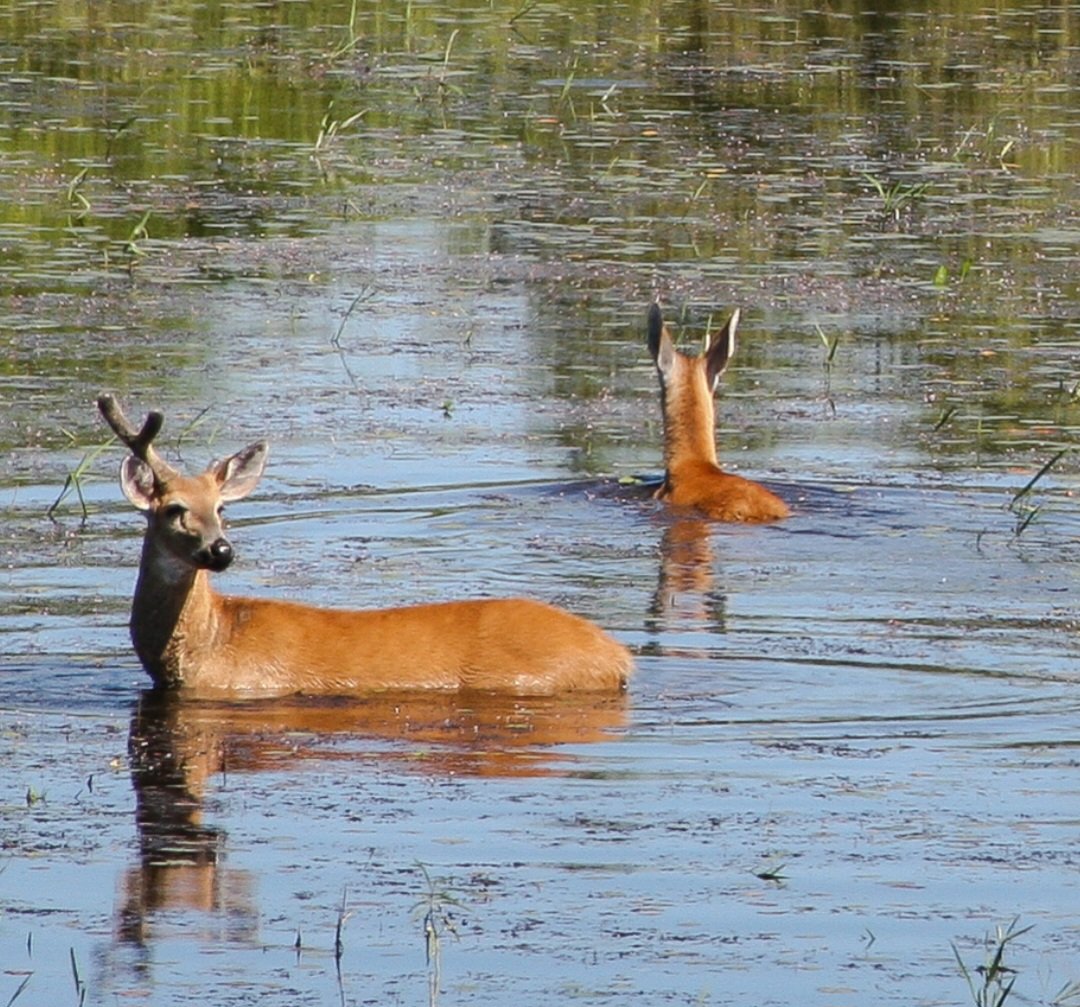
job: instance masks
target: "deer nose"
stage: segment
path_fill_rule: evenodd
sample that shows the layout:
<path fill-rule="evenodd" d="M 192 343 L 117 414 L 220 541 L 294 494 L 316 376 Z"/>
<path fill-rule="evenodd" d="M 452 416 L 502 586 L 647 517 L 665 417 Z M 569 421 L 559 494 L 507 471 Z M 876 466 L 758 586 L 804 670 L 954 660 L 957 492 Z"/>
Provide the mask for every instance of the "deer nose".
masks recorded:
<path fill-rule="evenodd" d="M 207 566 L 211 570 L 219 572 L 227 568 L 233 559 L 233 548 L 226 538 L 219 538 L 209 545 L 206 550 L 208 559 Z"/>

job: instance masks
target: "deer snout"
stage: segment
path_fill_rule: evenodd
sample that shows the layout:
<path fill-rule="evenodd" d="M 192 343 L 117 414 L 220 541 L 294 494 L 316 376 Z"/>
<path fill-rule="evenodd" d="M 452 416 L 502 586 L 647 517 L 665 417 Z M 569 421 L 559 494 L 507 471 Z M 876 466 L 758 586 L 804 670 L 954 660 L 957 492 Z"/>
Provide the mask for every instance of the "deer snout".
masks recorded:
<path fill-rule="evenodd" d="M 197 559 L 200 565 L 214 572 L 221 572 L 229 566 L 233 558 L 233 549 L 229 541 L 222 536 L 211 543 L 199 552 Z"/>

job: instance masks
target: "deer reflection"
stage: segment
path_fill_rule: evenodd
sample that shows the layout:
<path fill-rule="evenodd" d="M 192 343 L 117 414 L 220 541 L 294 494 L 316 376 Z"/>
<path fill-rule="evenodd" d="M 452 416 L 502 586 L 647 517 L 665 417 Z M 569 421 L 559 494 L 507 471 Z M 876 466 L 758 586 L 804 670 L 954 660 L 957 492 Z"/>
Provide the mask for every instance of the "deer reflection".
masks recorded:
<path fill-rule="evenodd" d="M 242 703 L 196 701 L 152 689 L 144 693 L 132 715 L 129 746 L 140 859 L 125 875 L 118 925 L 120 939 L 139 946 L 149 942 L 155 914 L 162 910 L 193 910 L 207 914 L 213 927 L 226 926 L 234 939 L 253 934 L 258 915 L 253 873 L 224 865 L 225 832 L 204 820 L 207 794 L 226 773 L 302 771 L 311 760 L 394 763 L 404 771 L 446 775 L 532 777 L 571 771 L 574 761 L 559 746 L 605 741 L 626 724 L 629 703 L 625 694 L 524 698 L 476 693 L 382 695 L 366 699 L 295 699 Z"/>
<path fill-rule="evenodd" d="M 666 522 L 660 545 L 660 563 L 656 590 L 650 608 L 652 629 L 669 628 L 673 625 L 698 624 L 720 632 L 726 629 L 726 595 L 716 590 L 714 583 L 714 555 L 711 537 L 715 527 L 708 519 L 689 514 L 670 517 Z"/>

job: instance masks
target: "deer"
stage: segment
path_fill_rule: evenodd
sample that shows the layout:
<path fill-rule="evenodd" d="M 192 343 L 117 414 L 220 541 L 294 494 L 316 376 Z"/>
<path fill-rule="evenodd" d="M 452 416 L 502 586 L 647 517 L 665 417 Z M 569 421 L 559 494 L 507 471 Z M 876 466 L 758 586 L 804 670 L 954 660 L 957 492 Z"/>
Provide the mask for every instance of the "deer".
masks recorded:
<path fill-rule="evenodd" d="M 741 312 L 736 309 L 720 332 L 706 340 L 702 353 L 694 357 L 678 349 L 657 302 L 652 302 L 647 315 L 647 343 L 659 377 L 663 420 L 665 476 L 654 497 L 671 506 L 726 522 L 765 523 L 788 517 L 791 511 L 780 498 L 760 484 L 720 469 L 715 442 L 715 414 L 713 397 L 719 380 L 735 352 L 735 336 Z"/>
<path fill-rule="evenodd" d="M 354 695 L 416 690 L 485 691 L 524 696 L 625 690 L 634 665 L 628 649 L 590 621 L 555 606 L 525 598 L 473 599 L 364 610 L 317 607 L 289 600 L 222 595 L 213 590 L 210 577 L 229 568 L 235 553 L 224 529 L 223 506 L 249 496 L 263 475 L 269 451 L 267 442 L 259 440 L 195 475 L 185 475 L 160 457 L 152 443 L 164 424 L 163 413 L 151 411 L 139 430 L 129 422 L 113 395 L 104 393 L 96 400 L 102 416 L 129 452 L 120 466 L 120 486 L 128 501 L 145 515 L 147 524 L 131 610 L 130 631 L 134 649 L 154 685 L 195 697 L 265 697 L 297 694 Z"/>

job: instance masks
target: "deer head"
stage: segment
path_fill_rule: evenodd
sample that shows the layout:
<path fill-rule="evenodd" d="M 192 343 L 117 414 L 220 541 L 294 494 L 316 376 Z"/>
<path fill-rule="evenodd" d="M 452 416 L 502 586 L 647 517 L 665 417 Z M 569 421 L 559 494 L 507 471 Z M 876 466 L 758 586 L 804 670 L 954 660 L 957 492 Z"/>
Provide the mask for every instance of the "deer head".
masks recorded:
<path fill-rule="evenodd" d="M 223 460 L 212 463 L 204 472 L 196 476 L 185 476 L 162 459 L 151 444 L 163 426 L 163 414 L 151 411 L 139 431 L 128 421 L 112 394 L 103 394 L 98 399 L 99 411 L 116 435 L 132 452 L 121 464 L 120 480 L 123 493 L 135 507 L 145 513 L 148 521 L 147 541 L 160 551 L 189 567 L 214 571 L 224 570 L 233 560 L 233 548 L 224 533 L 222 514 L 224 504 L 246 497 L 256 486 L 264 469 L 268 452 L 267 443 L 259 441 Z"/>

